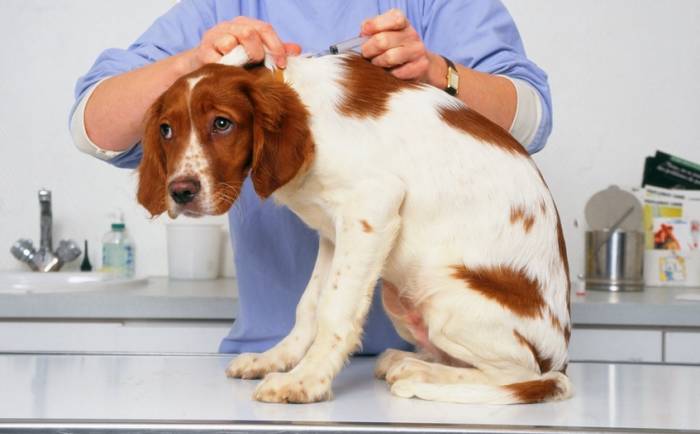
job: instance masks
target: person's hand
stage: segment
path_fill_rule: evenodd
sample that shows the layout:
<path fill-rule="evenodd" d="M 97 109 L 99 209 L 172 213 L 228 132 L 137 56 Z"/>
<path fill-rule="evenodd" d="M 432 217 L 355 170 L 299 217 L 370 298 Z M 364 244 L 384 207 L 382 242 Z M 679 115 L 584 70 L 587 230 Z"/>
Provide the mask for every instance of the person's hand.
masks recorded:
<path fill-rule="evenodd" d="M 204 34 L 198 47 L 194 49 L 195 62 L 200 66 L 209 63 L 217 62 L 223 56 L 239 45 L 243 46 L 252 64 L 264 60 L 266 51 L 272 55 L 276 65 L 281 68 L 286 67 L 286 56 L 293 54 L 299 54 L 301 50 L 297 44 L 287 44 L 283 43 L 272 26 L 268 23 L 256 19 L 240 16 L 230 21 L 220 23 L 210 29 Z"/>
<path fill-rule="evenodd" d="M 431 52 L 426 47 L 418 34 L 400 9 L 392 9 L 385 13 L 364 21 L 361 26 L 361 35 L 370 37 L 363 45 L 361 49 L 363 57 L 370 59 L 373 64 L 389 69 L 392 74 L 398 78 L 406 80 L 416 80 L 432 84 L 439 87 L 445 87 L 446 81 L 447 66 L 443 58 Z"/>

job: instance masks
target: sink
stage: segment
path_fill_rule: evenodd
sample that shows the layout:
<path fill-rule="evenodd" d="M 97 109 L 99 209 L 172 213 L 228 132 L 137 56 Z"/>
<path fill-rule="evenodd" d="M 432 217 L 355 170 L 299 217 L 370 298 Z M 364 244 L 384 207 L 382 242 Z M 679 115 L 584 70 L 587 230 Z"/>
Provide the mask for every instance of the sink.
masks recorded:
<path fill-rule="evenodd" d="M 147 278 L 129 278 L 106 272 L 61 272 L 49 273 L 27 272 L 0 272 L 0 293 L 46 293 L 63 292 L 92 291 L 132 287 L 142 285 L 147 282 Z"/>

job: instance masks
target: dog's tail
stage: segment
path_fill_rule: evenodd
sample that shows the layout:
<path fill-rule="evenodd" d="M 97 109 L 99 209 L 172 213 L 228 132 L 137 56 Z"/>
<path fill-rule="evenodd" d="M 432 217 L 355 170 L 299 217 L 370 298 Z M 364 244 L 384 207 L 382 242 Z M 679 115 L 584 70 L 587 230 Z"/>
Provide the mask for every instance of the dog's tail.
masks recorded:
<path fill-rule="evenodd" d="M 393 384 L 391 390 L 395 395 L 406 398 L 415 397 L 427 400 L 447 402 L 478 404 L 520 404 L 562 400 L 571 397 L 574 392 L 569 378 L 563 372 L 548 372 L 534 380 L 504 385 L 470 384 L 448 384 L 417 382 L 409 379 L 399 380 Z"/>

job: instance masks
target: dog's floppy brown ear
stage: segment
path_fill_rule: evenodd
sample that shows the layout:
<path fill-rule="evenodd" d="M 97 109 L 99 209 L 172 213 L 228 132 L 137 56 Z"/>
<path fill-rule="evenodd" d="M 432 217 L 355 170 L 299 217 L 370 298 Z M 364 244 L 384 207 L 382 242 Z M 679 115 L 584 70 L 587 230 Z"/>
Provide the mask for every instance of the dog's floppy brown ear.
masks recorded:
<path fill-rule="evenodd" d="M 154 218 L 166 211 L 166 184 L 165 156 L 160 141 L 160 127 L 157 123 L 162 104 L 160 98 L 149 109 L 144 119 L 144 134 L 141 142 L 143 154 L 138 170 L 139 177 L 137 197 L 139 203 L 147 209 Z"/>
<path fill-rule="evenodd" d="M 276 190 L 291 180 L 313 157 L 314 148 L 308 123 L 309 113 L 301 102 L 297 93 L 287 85 L 273 79 L 270 73 L 257 76 L 248 91 L 254 109 L 253 122 L 253 150 L 251 170 L 251 177 L 255 190 L 260 197 L 267 198 Z"/>

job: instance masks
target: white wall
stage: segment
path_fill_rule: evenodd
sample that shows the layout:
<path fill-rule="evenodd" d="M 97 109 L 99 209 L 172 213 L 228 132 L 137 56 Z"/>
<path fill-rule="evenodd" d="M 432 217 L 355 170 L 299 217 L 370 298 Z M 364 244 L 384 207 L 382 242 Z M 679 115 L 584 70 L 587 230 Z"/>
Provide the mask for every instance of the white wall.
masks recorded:
<path fill-rule="evenodd" d="M 0 4 L 0 128 L 0 145 L 3 151 L 0 161 L 0 270 L 22 270 L 28 268 L 9 255 L 10 245 L 20 237 L 31 238 L 38 246 L 39 228 L 39 214 L 37 190 L 42 187 L 49 188 L 53 193 L 54 246 L 59 239 L 89 240 L 92 265 L 100 265 L 100 241 L 112 221 L 107 215 L 115 209 L 123 209 L 128 229 L 136 242 L 137 273 L 143 275 L 167 275 L 165 228 L 166 216 L 150 222 L 145 211 L 135 201 L 135 175 L 130 170 L 120 170 L 78 152 L 72 144 L 68 131 L 68 114 L 73 101 L 73 88 L 78 77 L 86 73 L 101 51 L 109 47 L 126 47 L 142 33 L 156 17 L 162 14 L 174 4 L 175 0 L 124 0 L 116 1 L 58 0 L 3 0 Z M 230 247 L 225 252 L 223 274 L 231 275 L 233 271 Z M 226 226 L 226 218 L 209 218 Z M 80 265 L 77 261 L 65 268 L 74 269 Z"/>
<path fill-rule="evenodd" d="M 574 219 L 584 224 L 583 209 L 589 196 L 611 184 L 641 186 L 644 158 L 660 149 L 700 163 L 700 2 L 693 0 L 604 0 L 584 1 L 562 0 L 505 0 L 506 4 L 518 25 L 529 55 L 548 72 L 553 95 L 555 127 L 546 148 L 535 157 L 553 193 L 561 214 L 572 270 L 575 276 L 583 271 L 583 227 L 574 228 Z"/>
<path fill-rule="evenodd" d="M 554 98 L 555 128 L 547 147 L 536 158 L 557 200 L 562 217 L 573 273 L 582 272 L 582 230 L 574 228 L 574 219 L 580 219 L 586 199 L 609 184 L 634 185 L 640 183 L 644 157 L 660 149 L 700 162 L 700 86 L 697 76 L 700 70 L 700 2 L 693 0 L 602 0 L 583 2 L 568 0 L 505 0 L 519 27 L 530 56 L 549 73 Z M 99 239 L 108 228 L 107 213 L 116 207 L 125 210 L 128 226 L 138 244 L 138 273 L 151 275 L 166 274 L 164 220 L 150 222 L 134 200 L 134 176 L 78 153 L 73 149 L 66 127 L 75 79 L 86 71 L 104 47 L 126 47 L 156 17 L 172 5 L 172 0 L 102 2 L 76 1 L 3 0 L 0 5 L 0 113 L 0 141 L 3 152 L 0 162 L 0 269 L 23 269 L 6 251 L 19 236 L 38 238 L 38 206 L 35 192 L 44 185 L 54 191 L 55 240 L 64 237 L 91 240 L 93 263 L 98 261 Z"/>

